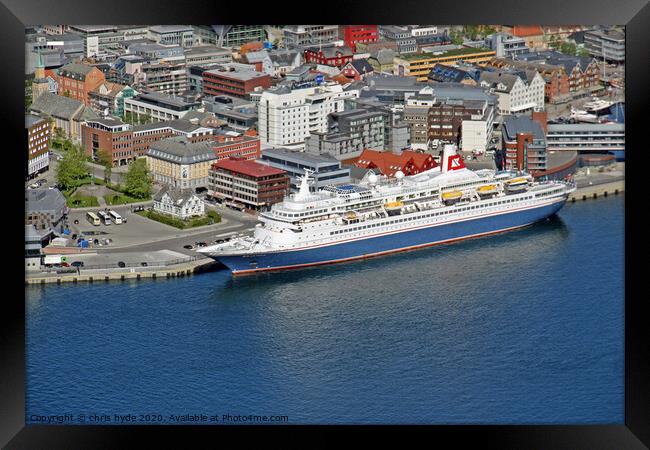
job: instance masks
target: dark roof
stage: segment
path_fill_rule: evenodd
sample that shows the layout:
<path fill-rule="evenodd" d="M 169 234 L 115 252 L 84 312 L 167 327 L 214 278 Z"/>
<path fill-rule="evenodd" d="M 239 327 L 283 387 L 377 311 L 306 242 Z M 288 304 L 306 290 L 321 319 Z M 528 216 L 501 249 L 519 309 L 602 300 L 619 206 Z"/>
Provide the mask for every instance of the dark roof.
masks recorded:
<path fill-rule="evenodd" d="M 192 164 L 217 159 L 209 143 L 205 142 L 189 142 L 185 136 L 177 136 L 160 140 L 151 144 L 150 149 L 146 152 L 146 156 L 165 160 L 179 164 Z"/>
<path fill-rule="evenodd" d="M 533 120 L 528 116 L 507 116 L 504 121 L 503 126 L 507 139 L 511 141 L 516 140 L 516 135 L 520 133 L 530 133 L 532 132 L 535 139 L 541 139 L 545 140 L 545 134 L 539 122 Z"/>
<path fill-rule="evenodd" d="M 435 81 L 444 82 L 460 82 L 466 79 L 472 79 L 471 75 L 467 72 L 463 70 L 451 66 L 440 64 L 436 64 L 429 73 L 428 78 Z"/>
<path fill-rule="evenodd" d="M 192 198 L 196 194 L 190 189 L 179 189 L 166 185 L 162 188 L 154 195 L 153 200 L 157 201 L 161 201 L 164 195 L 165 194 L 169 195 L 173 202 L 175 206 L 181 207 L 185 203 Z"/>
<path fill-rule="evenodd" d="M 47 114 L 51 116 L 67 120 L 78 119 L 94 119 L 99 118 L 97 114 L 89 108 L 84 106 L 82 102 L 68 97 L 56 95 L 49 92 L 44 92 L 37 97 L 30 107 L 30 111 Z"/>
<path fill-rule="evenodd" d="M 36 124 L 37 124 L 45 120 L 45 119 L 37 115 L 29 113 L 25 114 L 25 128 L 30 128 Z"/>
<path fill-rule="evenodd" d="M 66 200 L 62 193 L 57 189 L 29 189 L 25 191 L 26 210 L 30 212 L 39 211 L 60 211 L 66 207 Z"/>
<path fill-rule="evenodd" d="M 81 64 L 72 63 L 63 66 L 58 69 L 59 75 L 64 76 L 69 78 L 73 78 L 77 79 L 84 80 L 87 75 L 94 67 L 92 66 Z"/>
<path fill-rule="evenodd" d="M 359 74 L 370 73 L 374 71 L 373 67 L 370 64 L 367 59 L 357 59 L 352 61 L 348 64 L 351 64 Z"/>

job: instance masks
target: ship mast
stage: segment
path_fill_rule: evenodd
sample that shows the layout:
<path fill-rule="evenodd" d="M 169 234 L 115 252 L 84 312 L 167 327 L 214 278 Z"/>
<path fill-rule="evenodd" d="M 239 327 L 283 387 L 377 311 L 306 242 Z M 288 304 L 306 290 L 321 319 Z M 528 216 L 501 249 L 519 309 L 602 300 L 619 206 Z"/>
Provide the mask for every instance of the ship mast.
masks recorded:
<path fill-rule="evenodd" d="M 307 199 L 310 195 L 310 191 L 309 187 L 310 175 L 315 171 L 305 168 L 305 176 L 298 177 L 300 181 L 299 190 L 297 194 L 295 194 L 294 199 L 297 200 L 303 200 Z"/>

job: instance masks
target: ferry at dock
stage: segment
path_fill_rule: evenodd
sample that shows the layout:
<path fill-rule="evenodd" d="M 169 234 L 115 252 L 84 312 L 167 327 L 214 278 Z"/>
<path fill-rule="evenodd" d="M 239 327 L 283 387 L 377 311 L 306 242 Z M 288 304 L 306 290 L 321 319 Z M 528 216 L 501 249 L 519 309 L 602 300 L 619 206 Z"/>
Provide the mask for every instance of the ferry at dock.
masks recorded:
<path fill-rule="evenodd" d="M 358 184 L 325 187 L 311 193 L 309 171 L 302 177 L 298 191 L 261 213 L 253 234 L 232 239 L 228 242 L 202 248 L 197 251 L 221 262 L 235 275 L 298 268 L 349 261 L 420 248 L 517 229 L 544 219 L 556 213 L 565 203 L 569 194 L 575 190 L 575 184 L 567 181 L 536 181 L 527 173 L 485 169 L 473 171 L 466 168 L 454 145 L 445 145 L 440 166 L 408 177 L 398 170 L 393 178 L 368 173 Z"/>

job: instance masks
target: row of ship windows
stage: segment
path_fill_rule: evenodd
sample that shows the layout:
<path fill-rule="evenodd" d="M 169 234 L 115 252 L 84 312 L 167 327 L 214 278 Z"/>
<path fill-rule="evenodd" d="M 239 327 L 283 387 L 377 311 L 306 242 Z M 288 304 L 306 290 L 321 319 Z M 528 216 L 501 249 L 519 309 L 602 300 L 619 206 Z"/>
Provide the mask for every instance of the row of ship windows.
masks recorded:
<path fill-rule="evenodd" d="M 329 233 L 331 235 L 345 233 L 362 230 L 368 228 L 393 224 L 398 223 L 443 215 L 453 213 L 461 212 L 475 209 L 482 208 L 519 201 L 528 200 L 532 198 L 532 196 L 528 196 L 520 199 L 509 199 L 485 205 L 479 205 L 464 207 L 457 209 L 433 213 L 431 213 L 417 217 L 410 217 L 388 221 L 383 223 L 376 223 L 344 230 L 337 230 Z"/>

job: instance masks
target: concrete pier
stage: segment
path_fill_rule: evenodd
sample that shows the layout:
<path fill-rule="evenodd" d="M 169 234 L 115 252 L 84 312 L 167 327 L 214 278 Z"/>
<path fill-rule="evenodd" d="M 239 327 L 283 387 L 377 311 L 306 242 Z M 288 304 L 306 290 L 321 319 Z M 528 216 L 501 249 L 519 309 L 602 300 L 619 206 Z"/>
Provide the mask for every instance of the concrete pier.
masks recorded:
<path fill-rule="evenodd" d="M 36 284 L 44 284 L 70 282 L 74 283 L 87 282 L 91 283 L 98 282 L 119 281 L 149 279 L 164 279 L 189 276 L 198 273 L 215 270 L 224 267 L 217 262 L 209 258 L 176 265 L 157 268 L 153 267 L 114 269 L 81 270 L 81 273 L 47 274 L 36 274 L 27 276 L 25 281 L 27 285 Z"/>
<path fill-rule="evenodd" d="M 622 194 L 625 189 L 625 184 L 623 180 L 613 182 L 596 184 L 580 187 L 568 197 L 568 201 L 572 202 L 581 201 Z"/>

